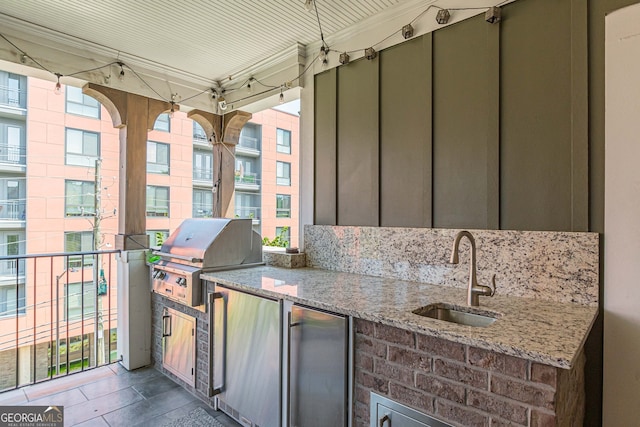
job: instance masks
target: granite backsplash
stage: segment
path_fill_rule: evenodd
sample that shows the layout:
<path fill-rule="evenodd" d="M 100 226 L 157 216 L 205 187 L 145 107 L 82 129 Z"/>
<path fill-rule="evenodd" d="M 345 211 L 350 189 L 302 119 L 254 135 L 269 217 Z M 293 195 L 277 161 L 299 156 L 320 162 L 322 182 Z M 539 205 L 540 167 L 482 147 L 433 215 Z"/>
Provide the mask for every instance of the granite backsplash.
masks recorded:
<path fill-rule="evenodd" d="M 477 274 L 479 284 L 490 285 L 491 275 L 496 274 L 497 294 L 575 303 L 593 306 L 598 306 L 599 284 L 599 237 L 598 233 L 485 230 L 468 230 L 475 236 L 477 251 Z M 307 266 L 330 270 L 407 280 L 463 288 L 467 286 L 469 275 L 469 246 L 467 238 L 462 240 L 460 246 L 460 264 L 454 265 L 449 263 L 454 239 L 459 230 L 416 228 L 304 225 L 304 237 Z"/>

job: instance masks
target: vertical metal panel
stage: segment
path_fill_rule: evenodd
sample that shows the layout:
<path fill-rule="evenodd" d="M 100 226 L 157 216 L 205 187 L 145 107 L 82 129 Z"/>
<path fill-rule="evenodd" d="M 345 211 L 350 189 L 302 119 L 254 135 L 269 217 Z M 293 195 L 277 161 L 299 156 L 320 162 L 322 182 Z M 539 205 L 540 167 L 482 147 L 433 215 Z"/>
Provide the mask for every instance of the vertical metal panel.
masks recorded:
<path fill-rule="evenodd" d="M 384 51 L 380 55 L 380 225 L 386 226 L 431 227 L 432 180 L 431 113 L 431 55 L 432 35 L 430 33 L 423 36 Z"/>
<path fill-rule="evenodd" d="M 336 225 L 337 206 L 336 183 L 337 170 L 336 153 L 336 68 L 315 76 L 315 127 L 314 184 L 315 188 L 314 195 L 314 223 L 320 225 Z"/>
<path fill-rule="evenodd" d="M 587 27 L 587 2 L 580 0 L 571 0 L 571 109 L 572 117 L 571 121 L 572 165 L 572 231 L 589 231 L 589 151 L 588 146 L 589 142 L 588 121 L 589 108 L 588 103 L 588 58 Z"/>
<path fill-rule="evenodd" d="M 379 132 L 378 107 L 379 91 L 378 87 L 379 73 L 379 59 L 370 60 L 362 59 L 338 68 L 337 119 L 338 141 L 337 154 L 338 190 L 337 225 L 350 225 L 375 226 L 379 225 Z"/>
<path fill-rule="evenodd" d="M 572 230 L 572 162 L 571 41 L 571 5 L 569 1 L 539 0 L 518 2 L 503 7 L 503 18 L 501 36 L 501 201 L 501 228 L 527 230 Z"/>
<path fill-rule="evenodd" d="M 489 117 L 488 69 L 488 48 L 486 38 L 486 23 L 483 16 L 479 16 L 437 31 L 433 36 L 433 155 L 434 159 L 433 178 L 433 227 L 466 228 L 487 228 L 487 180 L 488 172 L 487 141 Z"/>

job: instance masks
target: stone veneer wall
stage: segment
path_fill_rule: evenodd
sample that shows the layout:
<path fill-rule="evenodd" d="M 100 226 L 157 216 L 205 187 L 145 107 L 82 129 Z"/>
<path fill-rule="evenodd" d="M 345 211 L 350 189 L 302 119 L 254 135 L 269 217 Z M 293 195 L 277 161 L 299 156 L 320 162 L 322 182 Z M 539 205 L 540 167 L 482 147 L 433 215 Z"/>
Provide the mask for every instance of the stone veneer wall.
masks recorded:
<path fill-rule="evenodd" d="M 599 237 L 597 233 L 487 230 L 470 230 L 476 239 L 478 278 L 480 284 L 489 284 L 492 274 L 496 274 L 497 290 L 498 294 L 598 306 L 599 291 Z M 330 270 L 401 279 L 447 286 L 466 288 L 468 281 L 468 239 L 462 239 L 460 247 L 460 265 L 449 264 L 453 241 L 459 230 L 447 229 L 304 225 L 304 249 L 308 266 Z"/>
<path fill-rule="evenodd" d="M 212 407 L 214 403 L 214 398 L 207 397 L 208 391 L 208 370 L 209 364 L 208 333 L 208 315 L 205 313 L 167 299 L 161 296 L 156 293 L 152 293 L 152 352 L 151 357 L 154 368 L 160 371 L 194 395 Z M 166 307 L 171 308 L 196 318 L 196 369 L 195 388 L 191 386 L 162 367 L 162 332 L 163 324 L 162 320 L 163 310 Z"/>
<path fill-rule="evenodd" d="M 529 427 L 582 426 L 585 402 L 584 379 L 584 355 L 580 354 L 572 370 L 565 370 L 481 349 L 362 320 L 356 320 L 355 386 L 355 427 L 369 427 L 370 391 L 375 392 L 456 426 L 525 426 Z"/>

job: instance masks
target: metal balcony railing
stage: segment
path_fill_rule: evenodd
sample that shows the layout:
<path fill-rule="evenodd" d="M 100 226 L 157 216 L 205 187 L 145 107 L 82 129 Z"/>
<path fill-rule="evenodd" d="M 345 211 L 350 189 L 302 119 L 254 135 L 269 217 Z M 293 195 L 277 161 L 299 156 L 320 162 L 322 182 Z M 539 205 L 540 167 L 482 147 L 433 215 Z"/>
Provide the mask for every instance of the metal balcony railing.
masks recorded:
<path fill-rule="evenodd" d="M 6 163 L 18 165 L 26 165 L 26 147 L 23 145 L 17 145 L 5 143 L 0 143 L 0 163 Z"/>
<path fill-rule="evenodd" d="M 251 219 L 258 220 L 260 219 L 261 207 L 253 207 L 235 206 L 235 217 L 238 218 Z"/>
<path fill-rule="evenodd" d="M 10 256 L 0 256 L 0 265 L 14 266 L 14 275 L 0 275 L 0 370 L 0 392 L 90 369 L 117 361 L 117 298 L 115 254 L 120 251 L 82 252 Z M 73 259 L 92 259 L 90 268 L 74 268 Z"/>
<path fill-rule="evenodd" d="M 11 200 L 0 200 L 0 220 L 25 220 L 26 210 L 26 201 L 23 199 L 13 199 Z"/>
<path fill-rule="evenodd" d="M 212 181 L 213 177 L 213 169 L 211 168 L 194 168 L 193 173 L 193 180 L 206 181 Z"/>
<path fill-rule="evenodd" d="M 22 108 L 26 108 L 26 104 L 27 94 L 26 90 L 22 90 L 5 86 L 0 86 L 0 105 L 6 105 L 11 107 Z"/>
<path fill-rule="evenodd" d="M 241 175 L 236 173 L 235 177 L 235 183 L 238 184 L 259 185 L 260 184 L 260 180 L 257 174 L 258 173 L 245 173 Z"/>

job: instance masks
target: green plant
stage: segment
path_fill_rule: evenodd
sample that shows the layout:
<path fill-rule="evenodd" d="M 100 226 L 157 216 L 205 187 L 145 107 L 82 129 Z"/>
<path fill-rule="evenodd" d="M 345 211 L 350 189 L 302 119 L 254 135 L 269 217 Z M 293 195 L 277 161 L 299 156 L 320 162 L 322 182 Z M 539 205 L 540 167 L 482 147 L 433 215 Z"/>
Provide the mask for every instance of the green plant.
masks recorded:
<path fill-rule="evenodd" d="M 286 247 L 289 245 L 289 241 L 287 239 L 287 234 L 289 227 L 284 226 L 281 231 L 275 238 L 271 240 L 267 237 L 264 237 L 262 241 L 263 246 L 282 247 Z"/>

